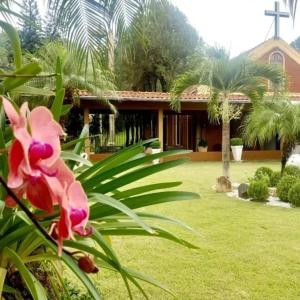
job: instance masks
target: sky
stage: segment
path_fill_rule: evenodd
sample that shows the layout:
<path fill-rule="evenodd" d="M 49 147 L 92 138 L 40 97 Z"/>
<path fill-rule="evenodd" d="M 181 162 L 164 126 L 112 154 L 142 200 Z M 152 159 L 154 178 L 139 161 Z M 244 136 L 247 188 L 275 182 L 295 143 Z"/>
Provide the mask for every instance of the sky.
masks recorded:
<path fill-rule="evenodd" d="M 223 46 L 228 50 L 230 50 L 231 56 L 235 56 L 254 47 L 269 38 L 274 37 L 274 24 L 272 25 L 274 18 L 263 14 L 265 10 L 274 10 L 274 0 L 171 0 L 171 2 L 179 8 L 187 17 L 191 25 L 195 27 L 205 42 L 211 45 L 216 45 Z M 294 25 L 292 18 L 281 18 L 280 23 L 280 37 L 289 43 L 300 36 L 300 8 L 299 6 Z M 280 1 L 280 11 L 287 11 L 287 7 L 284 6 L 283 1 Z"/>

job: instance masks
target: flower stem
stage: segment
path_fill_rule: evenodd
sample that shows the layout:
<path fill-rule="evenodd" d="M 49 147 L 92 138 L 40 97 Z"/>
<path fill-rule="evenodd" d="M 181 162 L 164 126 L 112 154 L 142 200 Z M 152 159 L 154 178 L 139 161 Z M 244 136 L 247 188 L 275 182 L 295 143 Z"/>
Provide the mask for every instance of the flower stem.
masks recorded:
<path fill-rule="evenodd" d="M 16 195 L 7 185 L 6 183 L 0 175 L 0 182 L 4 187 L 6 190 L 8 195 L 12 197 L 13 199 L 25 213 L 27 216 L 42 234 L 45 238 L 57 247 L 58 246 L 56 241 L 45 229 L 37 220 L 34 215 L 27 207 Z M 72 253 L 63 249 L 63 253 L 64 252 L 69 255 L 72 256 Z"/>

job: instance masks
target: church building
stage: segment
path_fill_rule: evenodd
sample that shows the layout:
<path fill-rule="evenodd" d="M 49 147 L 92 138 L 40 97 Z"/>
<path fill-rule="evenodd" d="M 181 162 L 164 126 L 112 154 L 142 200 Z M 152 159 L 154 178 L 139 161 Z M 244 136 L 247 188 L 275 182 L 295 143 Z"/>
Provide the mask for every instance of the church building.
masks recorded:
<path fill-rule="evenodd" d="M 181 113 L 174 112 L 170 107 L 170 93 L 122 91 L 113 93 L 107 97 L 119 112 L 115 116 L 108 108 L 94 96 L 81 92 L 80 99 L 81 106 L 84 111 L 84 123 L 90 125 L 90 135 L 98 134 L 86 143 L 86 152 L 91 153 L 91 159 L 101 159 L 113 152 L 139 141 L 155 137 L 159 138 L 162 150 L 179 149 L 188 149 L 192 151 L 189 155 L 192 160 L 221 160 L 221 125 L 211 124 L 208 117 L 207 106 L 209 99 L 209 92 L 204 88 L 197 91 L 183 93 L 181 99 Z M 291 101 L 300 103 L 300 54 L 280 37 L 280 17 L 288 17 L 288 13 L 280 12 L 279 3 L 275 1 L 275 11 L 265 11 L 266 16 L 271 16 L 275 18 L 275 33 L 273 37 L 243 54 L 255 61 L 280 65 L 287 75 L 289 82 L 289 96 Z M 275 141 L 264 148 L 246 148 L 243 154 L 243 160 L 270 159 L 276 159 L 280 157 L 280 144 Z M 251 104 L 248 98 L 240 94 L 232 94 L 229 102 L 249 108 Z M 241 121 L 231 123 L 231 138 L 239 135 L 238 129 Z M 207 152 L 198 152 L 198 143 L 204 140 L 207 144 Z"/>

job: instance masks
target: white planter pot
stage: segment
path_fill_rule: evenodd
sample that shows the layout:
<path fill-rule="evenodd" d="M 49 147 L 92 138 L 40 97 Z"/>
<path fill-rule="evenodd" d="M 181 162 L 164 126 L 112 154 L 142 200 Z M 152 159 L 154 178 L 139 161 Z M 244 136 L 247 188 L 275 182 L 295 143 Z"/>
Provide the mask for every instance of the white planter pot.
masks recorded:
<path fill-rule="evenodd" d="M 152 154 L 156 154 L 161 152 L 161 149 L 152 149 Z M 151 163 L 155 164 L 159 164 L 160 160 L 161 159 L 155 159 L 151 161 L 153 162 Z"/>
<path fill-rule="evenodd" d="M 209 147 L 206 147 L 198 146 L 198 152 L 207 152 L 208 148 Z"/>
<path fill-rule="evenodd" d="M 243 148 L 243 145 L 238 145 L 240 146 L 231 146 L 231 148 L 234 160 L 237 161 L 241 161 Z"/>

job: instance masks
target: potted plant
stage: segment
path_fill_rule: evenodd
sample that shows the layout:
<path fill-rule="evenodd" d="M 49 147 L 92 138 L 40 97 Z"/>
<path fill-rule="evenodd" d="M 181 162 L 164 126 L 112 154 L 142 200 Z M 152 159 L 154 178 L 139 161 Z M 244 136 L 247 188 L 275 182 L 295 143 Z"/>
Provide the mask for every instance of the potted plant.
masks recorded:
<path fill-rule="evenodd" d="M 161 144 L 159 140 L 156 140 L 147 145 L 145 152 L 148 154 L 156 154 L 161 152 Z M 159 163 L 159 159 L 155 159 L 151 162 L 153 162 L 153 164 L 157 164 Z"/>
<path fill-rule="evenodd" d="M 208 146 L 208 144 L 206 140 L 201 139 L 198 143 L 198 151 L 201 152 L 207 152 Z"/>
<path fill-rule="evenodd" d="M 237 161 L 241 161 L 243 148 L 243 140 L 240 138 L 232 138 L 231 141 L 231 148 L 234 160 Z"/>

